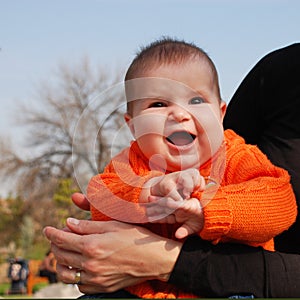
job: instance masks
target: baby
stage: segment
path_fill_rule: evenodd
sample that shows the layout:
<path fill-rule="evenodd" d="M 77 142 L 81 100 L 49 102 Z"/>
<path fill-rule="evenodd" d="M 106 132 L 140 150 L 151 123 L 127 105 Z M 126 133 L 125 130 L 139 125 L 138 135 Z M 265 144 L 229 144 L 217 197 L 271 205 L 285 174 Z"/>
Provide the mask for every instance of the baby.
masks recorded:
<path fill-rule="evenodd" d="M 91 206 L 92 220 L 108 220 L 115 219 L 127 222 L 140 224 L 167 238 L 182 239 L 192 234 L 197 234 L 213 243 L 224 242 L 237 242 L 255 246 L 261 246 L 269 250 L 274 250 L 273 237 L 290 227 L 295 220 L 297 212 L 295 197 L 290 182 L 289 174 L 284 170 L 273 165 L 256 146 L 245 144 L 244 140 L 231 130 L 223 130 L 222 122 L 226 109 L 226 104 L 221 99 L 217 72 L 213 62 L 203 50 L 192 44 L 172 39 L 161 39 L 144 48 L 131 63 L 125 78 L 127 105 L 126 121 L 135 139 L 130 146 L 113 158 L 104 171 L 91 179 L 87 193 Z M 129 288 L 129 292 L 142 298 L 189 298 L 195 296 L 166 283 L 155 281 L 149 281 Z"/>

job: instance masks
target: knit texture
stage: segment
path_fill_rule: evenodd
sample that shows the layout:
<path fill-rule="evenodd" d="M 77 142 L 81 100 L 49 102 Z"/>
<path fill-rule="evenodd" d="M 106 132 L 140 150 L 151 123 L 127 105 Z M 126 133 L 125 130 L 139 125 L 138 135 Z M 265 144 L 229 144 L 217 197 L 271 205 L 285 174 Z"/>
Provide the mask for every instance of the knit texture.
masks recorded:
<path fill-rule="evenodd" d="M 203 192 L 192 192 L 192 197 L 199 199 L 203 207 L 204 217 L 204 227 L 199 234 L 203 239 L 208 240 L 215 244 L 219 242 L 234 242 L 247 244 L 253 246 L 261 246 L 270 251 L 274 250 L 273 238 L 280 233 L 289 228 L 296 219 L 297 209 L 295 198 L 290 182 L 290 176 L 286 171 L 273 165 L 261 151 L 255 146 L 245 144 L 244 140 L 231 130 L 226 129 L 224 143 L 213 157 L 200 168 L 200 175 L 211 178 L 220 184 L 208 188 Z M 136 142 L 133 142 L 130 148 L 126 149 L 114 158 L 105 169 L 103 174 L 99 174 L 92 178 L 88 186 L 87 195 L 91 203 L 92 220 L 109 220 L 114 219 L 126 222 L 139 223 L 146 223 L 147 219 L 143 207 L 138 204 L 142 187 L 150 178 L 163 175 L 162 170 L 150 170 L 147 159 L 141 152 Z M 153 280 L 127 288 L 128 291 L 142 298 L 185 298 L 198 297 L 187 293 L 169 284 Z M 143 225 L 157 234 L 174 239 L 174 234 L 179 224 L 147 224 Z"/>

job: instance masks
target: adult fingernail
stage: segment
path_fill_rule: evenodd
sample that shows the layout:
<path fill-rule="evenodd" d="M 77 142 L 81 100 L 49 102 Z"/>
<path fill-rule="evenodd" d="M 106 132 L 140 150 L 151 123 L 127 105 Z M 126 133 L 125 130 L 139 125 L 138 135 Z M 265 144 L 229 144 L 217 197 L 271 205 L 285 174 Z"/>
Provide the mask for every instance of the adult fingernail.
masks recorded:
<path fill-rule="evenodd" d="M 67 222 L 73 225 L 79 225 L 79 222 L 81 222 L 77 219 L 73 218 L 69 218 L 68 217 Z"/>

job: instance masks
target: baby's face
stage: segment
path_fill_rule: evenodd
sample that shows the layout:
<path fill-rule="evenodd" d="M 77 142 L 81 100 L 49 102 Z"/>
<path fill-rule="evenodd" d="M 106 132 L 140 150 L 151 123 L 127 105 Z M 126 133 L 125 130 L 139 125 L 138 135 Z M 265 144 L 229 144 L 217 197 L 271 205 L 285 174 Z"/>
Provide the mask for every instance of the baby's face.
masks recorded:
<path fill-rule="evenodd" d="M 193 60 L 178 65 L 174 64 L 164 65 L 142 74 L 142 78 L 135 79 L 130 82 L 130 97 L 134 102 L 131 116 L 126 114 L 125 118 L 141 150 L 150 161 L 152 165 L 158 166 L 169 171 L 176 171 L 191 168 L 198 168 L 216 153 L 223 141 L 223 129 L 222 122 L 226 107 L 225 103 L 220 101 L 210 67 L 204 62 Z"/>

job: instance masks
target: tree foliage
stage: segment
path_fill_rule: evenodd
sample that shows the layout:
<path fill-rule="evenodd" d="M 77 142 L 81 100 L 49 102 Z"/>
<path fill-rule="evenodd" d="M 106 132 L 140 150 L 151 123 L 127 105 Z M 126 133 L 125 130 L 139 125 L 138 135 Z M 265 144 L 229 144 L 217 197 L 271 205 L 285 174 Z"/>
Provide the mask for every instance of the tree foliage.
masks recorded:
<path fill-rule="evenodd" d="M 24 201 L 19 197 L 14 198 L 10 195 L 5 199 L 1 200 L 0 211 L 1 215 L 0 222 L 0 235 L 2 246 L 9 243 L 13 241 L 18 241 L 20 237 L 20 223 L 19 221 L 23 219 L 24 213 Z"/>

